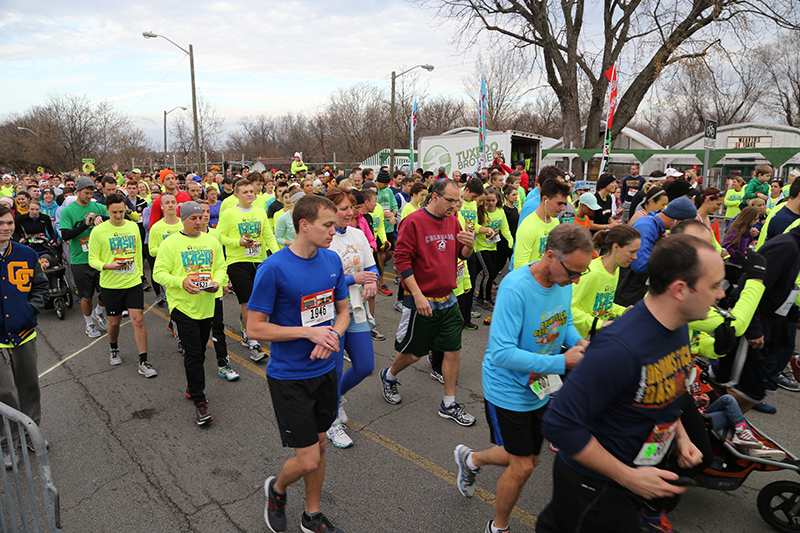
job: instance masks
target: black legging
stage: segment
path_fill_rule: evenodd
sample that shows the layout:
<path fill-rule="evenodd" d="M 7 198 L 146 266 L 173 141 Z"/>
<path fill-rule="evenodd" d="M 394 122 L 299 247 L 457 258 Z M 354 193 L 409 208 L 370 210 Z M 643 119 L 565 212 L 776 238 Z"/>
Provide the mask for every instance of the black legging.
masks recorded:
<path fill-rule="evenodd" d="M 484 302 L 492 303 L 492 293 L 493 283 L 497 273 L 496 267 L 497 257 L 497 251 L 486 250 L 475 253 L 478 265 L 482 274 L 482 280 L 477 291 L 479 302 Z"/>

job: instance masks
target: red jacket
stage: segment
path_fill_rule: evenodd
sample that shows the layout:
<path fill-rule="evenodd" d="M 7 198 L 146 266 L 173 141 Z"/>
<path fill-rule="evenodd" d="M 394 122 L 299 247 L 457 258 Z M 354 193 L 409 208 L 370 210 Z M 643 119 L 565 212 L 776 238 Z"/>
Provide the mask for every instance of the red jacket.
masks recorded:
<path fill-rule="evenodd" d="M 149 220 L 150 227 L 162 218 L 163 218 L 163 214 L 161 206 L 161 195 L 152 203 Z M 179 190 L 175 196 L 179 205 L 186 202 L 191 201 L 191 198 L 187 192 Z"/>
<path fill-rule="evenodd" d="M 410 292 L 404 281 L 408 275 L 413 274 L 420 289 L 426 297 L 437 298 L 449 296 L 456 287 L 456 271 L 458 258 L 462 245 L 456 238 L 461 229 L 457 216 L 438 218 L 429 213 L 425 207 L 406 216 L 400 226 L 394 257 L 395 268 L 403 280 L 402 284 L 405 291 Z"/>

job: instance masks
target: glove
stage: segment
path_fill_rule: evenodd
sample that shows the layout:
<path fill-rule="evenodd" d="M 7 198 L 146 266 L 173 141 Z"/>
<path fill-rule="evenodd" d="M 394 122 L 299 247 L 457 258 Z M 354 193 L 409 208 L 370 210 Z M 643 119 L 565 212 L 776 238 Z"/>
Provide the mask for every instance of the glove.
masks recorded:
<path fill-rule="evenodd" d="M 721 356 L 729 353 L 736 345 L 736 338 L 735 331 L 731 323 L 730 317 L 726 317 L 723 322 L 714 330 L 714 352 Z"/>
<path fill-rule="evenodd" d="M 742 267 L 743 272 L 747 275 L 748 279 L 756 279 L 764 281 L 766 274 L 766 270 L 767 262 L 765 258 L 756 252 L 749 252 L 745 255 L 738 251 L 736 253 L 736 257 Z"/>

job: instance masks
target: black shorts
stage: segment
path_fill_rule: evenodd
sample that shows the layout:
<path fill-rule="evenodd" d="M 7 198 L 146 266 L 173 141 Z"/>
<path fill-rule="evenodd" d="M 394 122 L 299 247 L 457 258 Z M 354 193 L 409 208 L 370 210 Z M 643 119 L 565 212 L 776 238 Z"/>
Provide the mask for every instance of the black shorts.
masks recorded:
<path fill-rule="evenodd" d="M 228 265 L 227 272 L 235 293 L 240 304 L 247 304 L 252 293 L 257 268 L 257 264 L 252 262 L 239 262 Z"/>
<path fill-rule="evenodd" d="M 141 283 L 132 287 L 124 289 L 119 289 L 101 288 L 101 294 L 106 310 L 108 316 L 120 316 L 125 309 L 143 309 L 144 305 L 143 287 Z"/>
<path fill-rule="evenodd" d="M 303 448 L 311 446 L 319 441 L 318 433 L 325 433 L 337 417 L 338 401 L 338 384 L 336 370 L 332 368 L 330 372 L 318 377 L 299 380 L 280 380 L 267 376 L 273 406 L 284 447 Z"/>
<path fill-rule="evenodd" d="M 396 246 L 397 236 L 397 235 L 396 231 L 386 233 L 387 237 L 387 242 L 391 243 L 390 244 L 390 247 L 388 251 L 394 251 Z"/>
<path fill-rule="evenodd" d="M 547 405 L 537 410 L 521 412 L 508 410 L 496 406 L 484 399 L 486 419 L 490 429 L 490 439 L 493 444 L 504 448 L 506 452 L 512 455 L 523 457 L 539 455 L 543 444 L 543 437 L 541 431 L 542 419 L 547 409 Z"/>
<path fill-rule="evenodd" d="M 95 293 L 100 293 L 101 289 L 99 284 L 100 272 L 96 270 L 87 264 L 72 264 L 71 266 L 77 292 L 79 297 L 91 299 Z"/>

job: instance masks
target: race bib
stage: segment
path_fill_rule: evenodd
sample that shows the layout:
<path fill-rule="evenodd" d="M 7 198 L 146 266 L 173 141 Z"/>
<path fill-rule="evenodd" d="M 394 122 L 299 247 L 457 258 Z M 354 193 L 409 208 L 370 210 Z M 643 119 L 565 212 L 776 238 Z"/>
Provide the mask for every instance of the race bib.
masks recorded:
<path fill-rule="evenodd" d="M 196 285 L 200 290 L 206 290 L 210 285 L 212 281 L 211 273 L 190 273 L 188 276 L 191 282 Z"/>
<path fill-rule="evenodd" d="M 466 262 L 461 260 L 459 260 L 457 264 L 457 282 L 460 282 L 463 278 L 465 274 L 466 270 Z"/>
<path fill-rule="evenodd" d="M 334 309 L 333 288 L 310 295 L 301 297 L 301 306 L 302 326 L 307 327 L 314 326 L 334 319 Z"/>
<path fill-rule="evenodd" d="M 245 248 L 245 257 L 259 257 L 261 254 L 261 242 L 254 242 L 253 244 Z"/>
<path fill-rule="evenodd" d="M 656 424 L 651 434 L 643 445 L 633 462 L 639 466 L 653 466 L 659 464 L 665 457 L 675 436 L 679 420 L 675 420 L 673 423 Z"/>
<path fill-rule="evenodd" d="M 532 373 L 530 375 L 529 385 L 532 391 L 537 395 L 540 400 L 544 399 L 546 395 L 557 392 L 562 387 L 563 383 L 559 375 L 555 374 L 548 374 L 544 375 Z"/>
<path fill-rule="evenodd" d="M 83 252 L 88 253 L 89 249 L 89 239 L 88 237 L 80 240 L 81 246 Z"/>
<path fill-rule="evenodd" d="M 132 274 L 136 272 L 135 262 L 134 258 L 115 258 L 114 261 L 117 262 L 124 263 L 125 267 L 112 271 L 116 274 Z"/>
<path fill-rule="evenodd" d="M 500 233 L 498 231 L 491 239 L 487 238 L 487 243 L 490 244 L 495 244 L 499 242 L 501 237 Z"/>
<path fill-rule="evenodd" d="M 777 309 L 776 308 L 775 314 L 783 317 L 787 316 L 795 300 L 800 292 L 800 289 L 796 284 L 790 292 L 787 298 L 783 304 Z"/>

